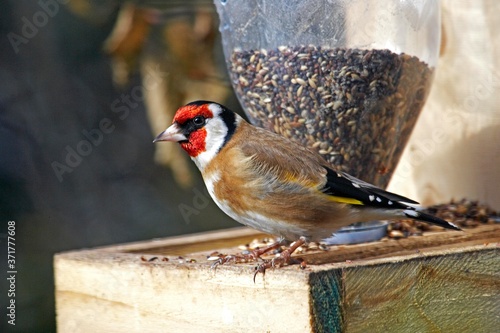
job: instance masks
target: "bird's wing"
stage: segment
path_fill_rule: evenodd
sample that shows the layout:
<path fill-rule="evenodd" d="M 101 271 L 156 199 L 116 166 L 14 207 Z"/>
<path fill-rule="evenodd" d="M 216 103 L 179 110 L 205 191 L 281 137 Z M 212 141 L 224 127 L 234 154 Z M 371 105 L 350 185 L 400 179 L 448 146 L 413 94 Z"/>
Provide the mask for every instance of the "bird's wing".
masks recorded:
<path fill-rule="evenodd" d="M 293 190 L 302 191 L 306 188 L 311 188 L 319 190 L 326 184 L 326 171 L 322 165 L 324 162 L 321 157 L 304 147 L 281 136 L 258 128 L 254 128 L 247 134 L 255 137 L 251 140 L 245 140 L 239 147 L 248 161 L 247 167 L 255 172 L 254 176 L 263 179 L 265 183 L 270 183 L 274 191 L 279 190 L 282 186 L 291 187 L 287 190 Z"/>
<path fill-rule="evenodd" d="M 416 201 L 384 190 L 342 172 L 337 172 L 328 166 L 321 156 L 298 144 L 271 132 L 256 128 L 257 131 L 252 135 L 258 136 L 258 140 L 246 140 L 242 146 L 242 150 L 245 156 L 251 157 L 252 169 L 258 170 L 259 176 L 264 177 L 269 184 L 273 184 L 273 190 L 277 190 L 275 186 L 286 187 L 287 191 L 310 189 L 318 190 L 328 196 L 329 200 L 341 203 L 376 207 L 397 208 L 407 209 L 409 205 L 419 204 Z"/>
<path fill-rule="evenodd" d="M 419 203 L 403 196 L 402 196 L 389 192 L 342 172 L 337 172 L 326 166 L 324 167 L 327 171 L 326 176 L 327 181 L 322 190 L 326 193 L 335 196 L 351 198 L 360 201 L 356 204 L 384 208 L 401 208 L 406 209 L 410 205 L 415 205 Z"/>

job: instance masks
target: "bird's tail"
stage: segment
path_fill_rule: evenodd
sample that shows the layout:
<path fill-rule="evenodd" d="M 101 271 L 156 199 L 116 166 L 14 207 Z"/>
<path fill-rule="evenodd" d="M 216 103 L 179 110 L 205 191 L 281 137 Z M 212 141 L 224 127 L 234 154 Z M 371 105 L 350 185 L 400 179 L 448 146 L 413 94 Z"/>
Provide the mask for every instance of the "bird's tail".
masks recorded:
<path fill-rule="evenodd" d="M 461 231 L 461 229 L 454 224 L 450 222 L 448 222 L 435 216 L 413 209 L 410 208 L 403 211 L 406 216 L 410 218 L 423 221 L 434 224 L 441 227 L 453 230 L 456 230 Z"/>

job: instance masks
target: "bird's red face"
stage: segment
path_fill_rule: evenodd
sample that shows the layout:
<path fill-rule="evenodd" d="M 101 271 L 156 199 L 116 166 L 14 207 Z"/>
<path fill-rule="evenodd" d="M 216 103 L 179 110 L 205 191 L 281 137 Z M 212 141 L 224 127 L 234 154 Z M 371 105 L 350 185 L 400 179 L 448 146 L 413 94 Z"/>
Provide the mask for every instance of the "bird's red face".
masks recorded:
<path fill-rule="evenodd" d="M 174 117 L 173 124 L 157 137 L 153 142 L 162 141 L 175 141 L 179 142 L 181 146 L 191 157 L 200 170 L 210 163 L 218 153 L 230 139 L 235 131 L 238 124 L 242 119 L 233 112 L 227 109 L 221 105 L 213 102 L 203 101 L 197 101 L 188 104 L 178 109 Z"/>
<path fill-rule="evenodd" d="M 191 157 L 195 157 L 206 150 L 206 145 L 207 131 L 204 126 L 207 119 L 213 118 L 213 113 L 209 109 L 207 104 L 197 105 L 190 104 L 180 108 L 176 113 L 173 123 L 177 123 L 179 127 L 183 128 L 188 140 L 179 141 L 181 146 Z"/>
<path fill-rule="evenodd" d="M 213 118 L 213 113 L 209 108 L 209 104 L 205 103 L 192 103 L 178 109 L 174 117 L 172 125 L 155 139 L 154 142 L 161 141 L 175 141 L 179 142 L 182 148 L 192 157 L 196 157 L 200 154 L 206 151 L 207 130 L 205 127 L 207 120 Z"/>

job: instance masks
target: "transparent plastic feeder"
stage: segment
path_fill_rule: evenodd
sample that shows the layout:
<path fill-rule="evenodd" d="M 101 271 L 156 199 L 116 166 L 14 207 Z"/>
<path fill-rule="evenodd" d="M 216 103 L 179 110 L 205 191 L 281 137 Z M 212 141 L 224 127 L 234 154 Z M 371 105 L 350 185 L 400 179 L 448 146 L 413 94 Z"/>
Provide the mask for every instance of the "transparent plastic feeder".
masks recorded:
<path fill-rule="evenodd" d="M 346 172 L 369 183 L 385 188 L 398 162 L 428 95 L 439 53 L 440 39 L 440 3 L 435 0 L 383 0 L 377 1 L 351 0 L 215 0 L 219 17 L 224 53 L 232 85 L 245 113 L 253 124 L 273 131 L 319 152 L 334 169 Z"/>
<path fill-rule="evenodd" d="M 386 187 L 428 95 L 438 55 L 440 40 L 440 21 L 439 0 L 384 0 L 376 1 L 354 0 L 270 0 L 215 0 L 219 17 L 224 51 L 232 85 L 243 108 L 252 123 L 283 135 L 316 150 L 334 167 L 375 185 Z"/>

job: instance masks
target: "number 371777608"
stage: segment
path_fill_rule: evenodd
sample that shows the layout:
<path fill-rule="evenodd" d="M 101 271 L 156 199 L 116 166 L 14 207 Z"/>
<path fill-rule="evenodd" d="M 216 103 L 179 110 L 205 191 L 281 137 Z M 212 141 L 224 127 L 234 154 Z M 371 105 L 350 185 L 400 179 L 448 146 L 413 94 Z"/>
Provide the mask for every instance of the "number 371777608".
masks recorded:
<path fill-rule="evenodd" d="M 8 236 L 7 243 L 7 250 L 8 258 L 7 256 L 8 266 L 9 270 L 15 270 L 16 266 L 15 249 L 15 221 L 9 221 L 8 224 L 7 232 Z"/>

